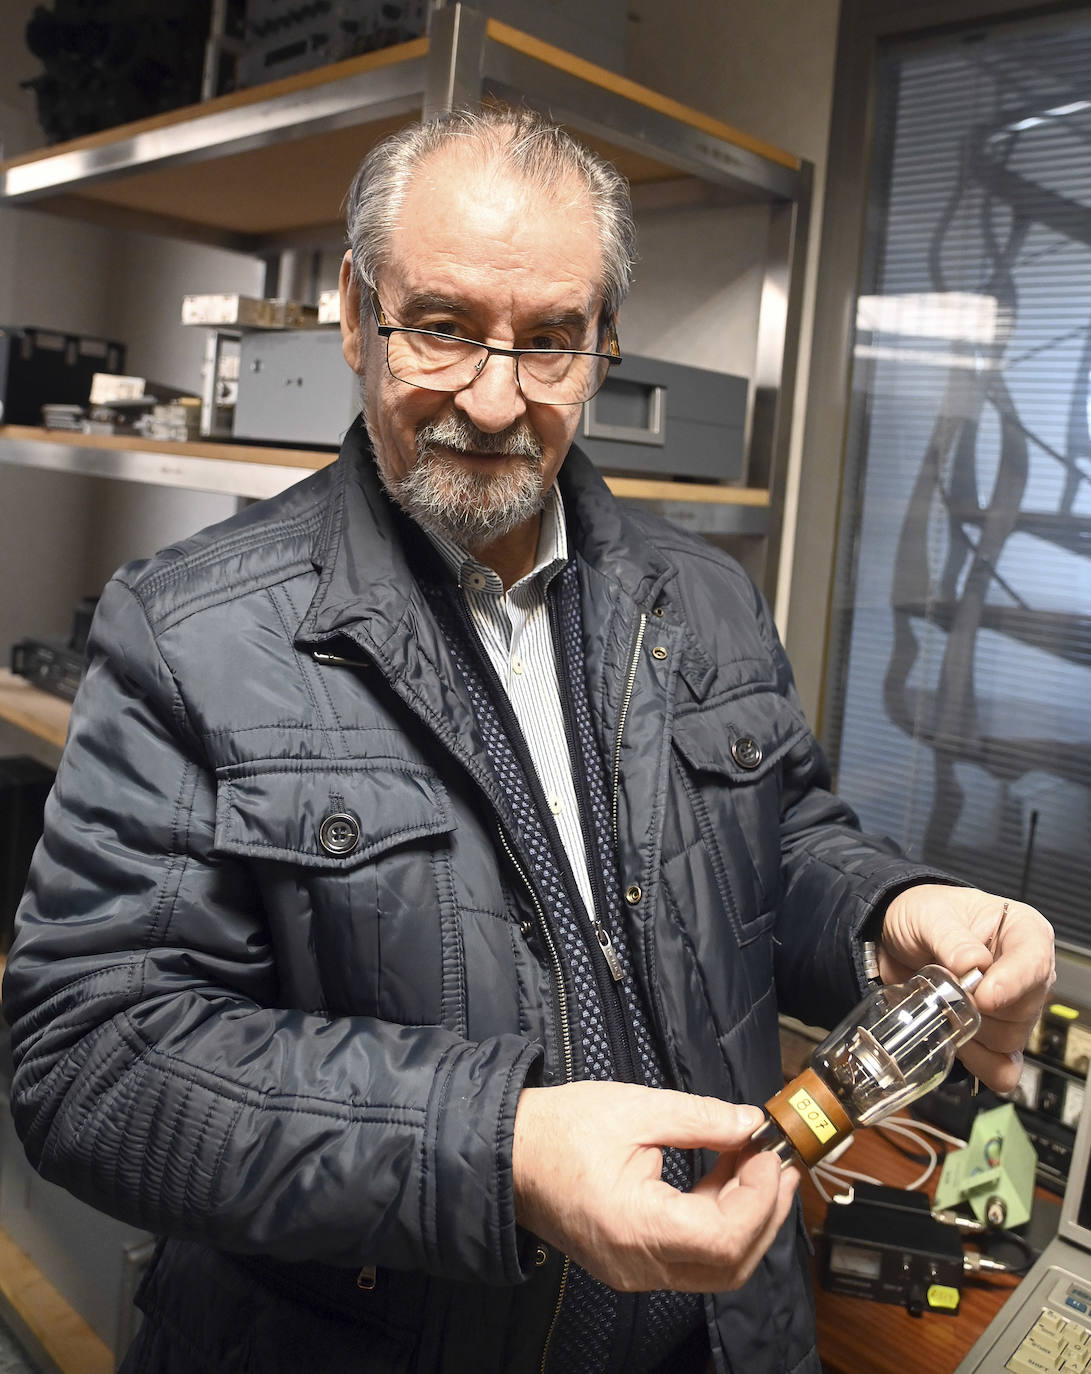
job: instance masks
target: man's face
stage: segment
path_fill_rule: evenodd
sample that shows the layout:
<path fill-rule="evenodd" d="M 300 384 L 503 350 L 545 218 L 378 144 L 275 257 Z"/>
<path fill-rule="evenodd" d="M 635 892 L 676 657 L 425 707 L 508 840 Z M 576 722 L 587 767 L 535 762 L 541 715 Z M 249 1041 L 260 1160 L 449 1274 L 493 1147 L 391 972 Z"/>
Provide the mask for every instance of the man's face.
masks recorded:
<path fill-rule="evenodd" d="M 590 209 L 579 187 L 562 185 L 548 197 L 505 170 L 486 165 L 464 150 L 446 150 L 419 169 L 409 188 L 377 291 L 390 323 L 460 335 L 500 346 L 596 349 L 602 255 Z M 394 379 L 387 369 L 385 340 L 378 337 L 366 303 L 361 322 L 354 292 L 341 309 L 347 359 L 364 377 L 365 418 L 385 485 L 410 514 L 477 551 L 503 538 L 526 544 L 533 553 L 543 495 L 556 477 L 579 423 L 581 407 L 527 403 L 519 393 L 512 359 L 492 355 L 472 384 L 455 393 L 432 392 Z"/>

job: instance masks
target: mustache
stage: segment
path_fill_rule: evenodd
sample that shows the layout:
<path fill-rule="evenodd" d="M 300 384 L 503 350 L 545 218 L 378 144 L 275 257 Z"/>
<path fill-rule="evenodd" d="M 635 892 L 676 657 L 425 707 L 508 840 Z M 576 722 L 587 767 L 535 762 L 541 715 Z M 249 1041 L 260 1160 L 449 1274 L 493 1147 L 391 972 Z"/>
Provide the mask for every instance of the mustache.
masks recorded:
<path fill-rule="evenodd" d="M 491 433 L 480 430 L 466 417 L 450 416 L 444 419 L 425 423 L 416 430 L 416 445 L 418 457 L 423 460 L 437 448 L 446 448 L 456 452 L 519 457 L 532 462 L 540 462 L 543 457 L 543 446 L 531 428 L 524 422 L 518 422 L 504 430 Z"/>

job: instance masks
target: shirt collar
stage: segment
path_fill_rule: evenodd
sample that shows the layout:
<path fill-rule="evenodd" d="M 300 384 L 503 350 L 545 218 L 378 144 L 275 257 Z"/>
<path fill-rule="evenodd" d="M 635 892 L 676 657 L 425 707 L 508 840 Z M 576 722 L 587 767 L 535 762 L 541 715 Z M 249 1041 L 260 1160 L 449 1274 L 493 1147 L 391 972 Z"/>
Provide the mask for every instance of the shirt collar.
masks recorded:
<path fill-rule="evenodd" d="M 514 586 L 519 586 L 540 578 L 543 590 L 568 560 L 568 538 L 563 502 L 555 482 L 546 493 L 534 568 Z M 497 573 L 477 559 L 458 543 L 426 528 L 425 533 L 459 584 L 477 590 L 503 594 L 503 585 Z"/>

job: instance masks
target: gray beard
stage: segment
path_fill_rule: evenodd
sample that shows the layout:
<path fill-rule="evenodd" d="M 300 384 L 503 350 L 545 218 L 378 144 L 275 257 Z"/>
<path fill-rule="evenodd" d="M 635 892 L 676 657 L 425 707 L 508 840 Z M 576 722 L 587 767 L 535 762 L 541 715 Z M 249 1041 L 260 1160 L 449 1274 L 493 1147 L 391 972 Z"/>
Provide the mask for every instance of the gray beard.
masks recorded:
<path fill-rule="evenodd" d="M 420 525 L 472 551 L 486 547 L 536 517 L 544 507 L 542 480 L 543 446 L 528 425 L 518 424 L 498 433 L 483 433 L 464 417 L 454 416 L 421 426 L 416 433 L 417 460 L 410 472 L 399 478 L 389 477 L 369 423 L 368 428 L 384 488 L 397 505 Z M 444 449 L 470 453 L 508 455 L 520 461 L 497 474 L 468 471 Z"/>

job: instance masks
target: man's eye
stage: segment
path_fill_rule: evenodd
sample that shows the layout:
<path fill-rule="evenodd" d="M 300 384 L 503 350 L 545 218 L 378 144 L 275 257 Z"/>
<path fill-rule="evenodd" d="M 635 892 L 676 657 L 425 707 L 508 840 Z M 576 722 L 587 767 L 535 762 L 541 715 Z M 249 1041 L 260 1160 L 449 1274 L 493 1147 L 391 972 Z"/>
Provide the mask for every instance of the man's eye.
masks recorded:
<path fill-rule="evenodd" d="M 566 336 L 553 334 L 542 334 L 531 339 L 527 346 L 532 349 L 544 351 L 566 351 L 571 349 L 572 345 Z"/>

